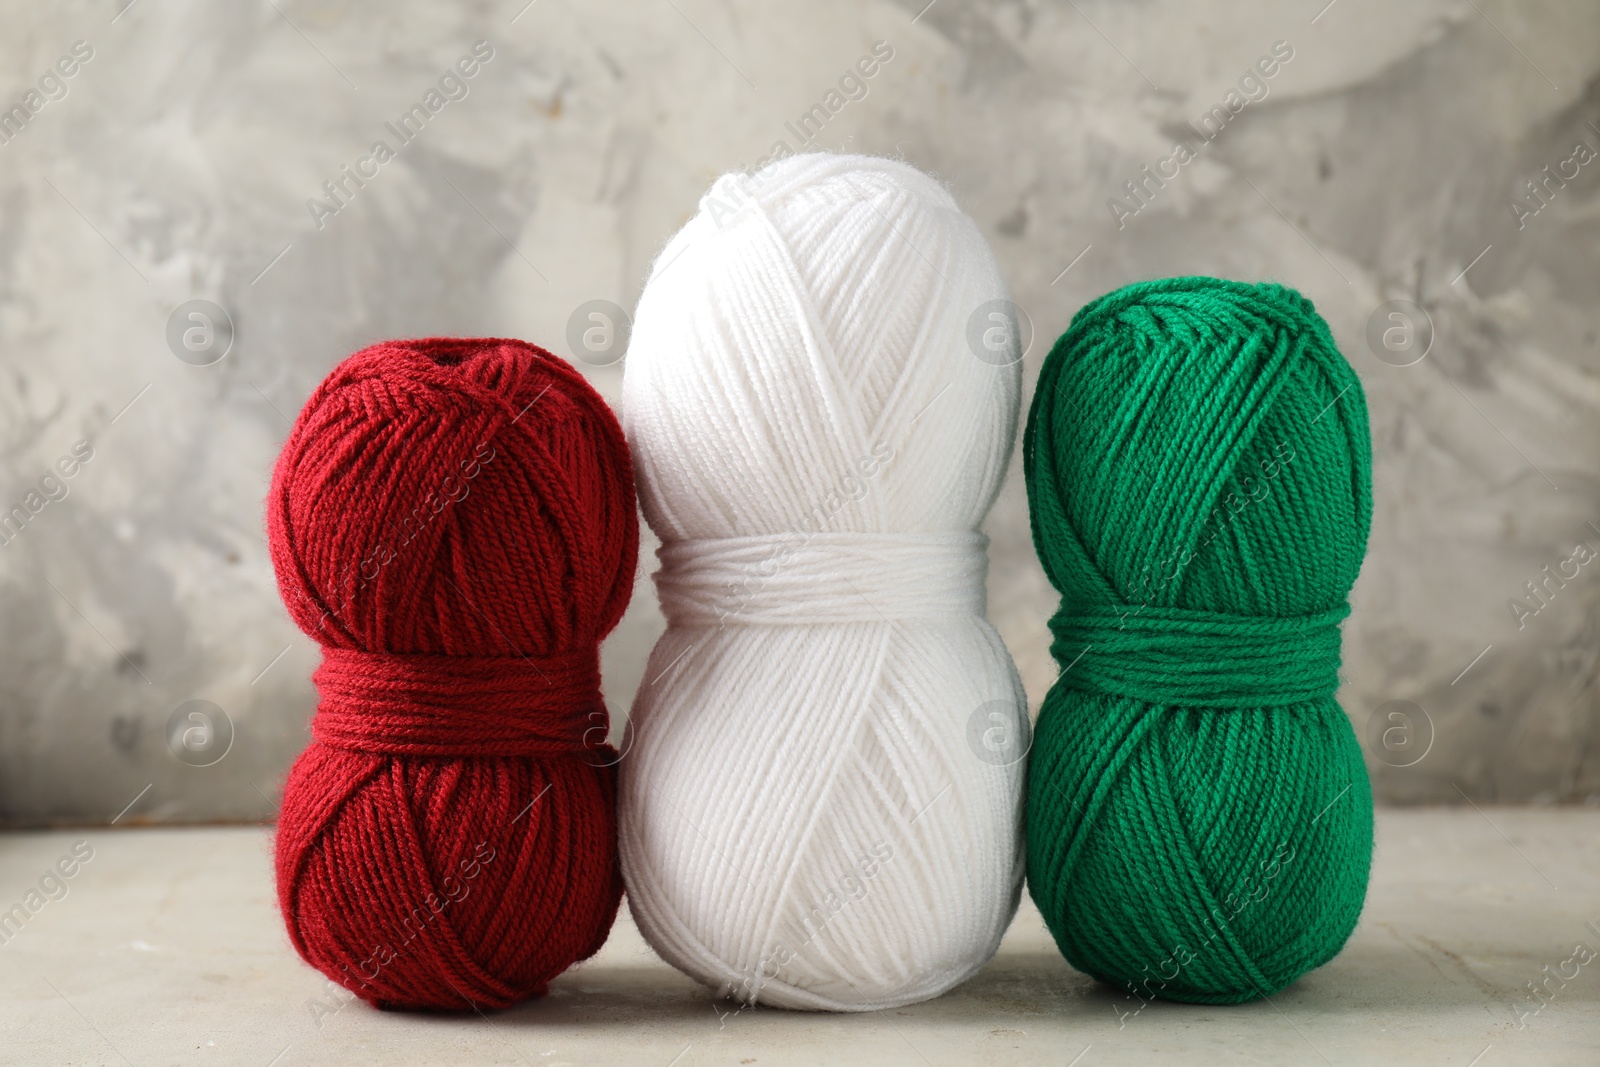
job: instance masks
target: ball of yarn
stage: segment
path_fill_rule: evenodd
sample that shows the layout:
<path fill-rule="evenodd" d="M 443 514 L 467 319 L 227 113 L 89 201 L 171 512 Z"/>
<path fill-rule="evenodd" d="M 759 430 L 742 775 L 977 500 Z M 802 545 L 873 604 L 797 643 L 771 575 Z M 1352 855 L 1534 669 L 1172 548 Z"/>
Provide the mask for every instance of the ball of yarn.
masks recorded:
<path fill-rule="evenodd" d="M 624 379 L 623 417 L 638 466 L 643 513 L 662 541 L 656 582 L 668 627 L 653 651 L 631 714 L 620 796 L 620 846 L 631 911 L 647 941 L 670 963 L 728 997 L 792 1008 L 856 1011 L 935 997 L 975 972 L 994 952 L 1020 897 L 1021 758 L 1008 765 L 968 742 L 974 714 L 1025 722 L 1025 700 L 1007 649 L 983 617 L 987 540 L 975 531 L 993 502 L 1011 452 L 1021 393 L 1014 332 L 1000 326 L 1001 358 L 975 356 L 967 326 L 1006 297 L 993 257 L 976 226 L 937 182 L 906 165 L 877 158 L 809 154 L 719 180 L 658 259 L 638 307 Z"/>
<path fill-rule="evenodd" d="M 618 907 L 622 887 L 615 852 L 615 752 L 605 745 L 607 714 L 599 690 L 598 643 L 620 618 L 631 593 L 638 534 L 631 469 L 620 426 L 581 375 L 551 353 L 519 341 L 435 339 L 381 343 L 345 359 L 307 401 L 277 462 L 268 503 L 269 539 L 281 595 L 296 623 L 323 646 L 311 743 L 288 774 L 276 841 L 277 893 L 290 938 L 304 960 L 379 1008 L 498 1009 L 544 991 L 550 979 L 603 944 Z"/>
<path fill-rule="evenodd" d="M 1061 674 L 1042 707 L 1030 756 L 1027 825 L 1029 889 L 1064 955 L 1077 968 L 1139 996 L 1226 1004 L 1268 996 L 1337 954 L 1358 920 L 1368 879 L 1374 829 L 1370 785 L 1351 725 L 1337 702 L 1341 620 L 1364 554 L 1371 513 L 1369 435 L 1362 389 L 1309 300 L 1286 287 L 1193 277 L 1130 284 L 1081 308 L 1044 363 L 1025 434 L 1024 457 L 1035 547 L 1062 604 L 1050 623 Z"/>

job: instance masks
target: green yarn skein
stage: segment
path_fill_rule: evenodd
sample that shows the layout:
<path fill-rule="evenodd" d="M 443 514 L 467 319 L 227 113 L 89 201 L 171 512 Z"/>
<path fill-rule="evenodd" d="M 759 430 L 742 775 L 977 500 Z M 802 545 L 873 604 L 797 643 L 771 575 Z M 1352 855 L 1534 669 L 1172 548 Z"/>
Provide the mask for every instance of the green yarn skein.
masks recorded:
<path fill-rule="evenodd" d="M 1130 284 L 1082 307 L 1043 365 L 1025 433 L 1024 458 L 1035 549 L 1062 602 L 1050 624 L 1061 675 L 1042 705 L 1029 758 L 1027 836 L 1029 888 L 1064 956 L 1076 968 L 1140 997 L 1229 1004 L 1268 996 L 1338 954 L 1357 922 L 1368 882 L 1373 840 L 1372 795 L 1358 741 L 1337 701 L 1341 623 L 1364 555 L 1371 514 L 1369 434 L 1363 390 L 1310 301 L 1284 286 L 1188 277 Z"/>

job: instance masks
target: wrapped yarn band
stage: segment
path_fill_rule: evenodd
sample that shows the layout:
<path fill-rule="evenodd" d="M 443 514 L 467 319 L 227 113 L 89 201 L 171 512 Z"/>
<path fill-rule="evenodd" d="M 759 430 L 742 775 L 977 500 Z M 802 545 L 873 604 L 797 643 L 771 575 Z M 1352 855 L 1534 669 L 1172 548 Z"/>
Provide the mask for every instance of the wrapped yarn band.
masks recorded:
<path fill-rule="evenodd" d="M 655 578 L 665 617 L 671 625 L 789 625 L 872 622 L 980 615 L 985 611 L 986 537 L 973 533 L 910 535 L 837 533 L 795 534 L 673 541 L 658 550 L 662 567 Z"/>
<path fill-rule="evenodd" d="M 462 758 L 474 756 L 556 756 L 582 751 L 597 710 L 603 713 L 598 656 L 596 649 L 536 657 L 392 654 L 328 648 L 313 678 L 322 700 L 312 725 L 315 740 L 331 747 L 374 754 Z"/>
<path fill-rule="evenodd" d="M 1059 676 L 1062 687 L 1132 699 L 1155 705 L 1219 708 L 1270 708 L 1302 703 L 1333 695 L 1338 690 L 1340 658 L 1340 623 L 1350 612 L 1347 604 L 1315 615 L 1291 617 L 1255 617 L 1158 606 L 1081 609 L 1060 613 L 1049 621 L 1055 639 L 1050 652 L 1059 663 L 1072 665 Z"/>

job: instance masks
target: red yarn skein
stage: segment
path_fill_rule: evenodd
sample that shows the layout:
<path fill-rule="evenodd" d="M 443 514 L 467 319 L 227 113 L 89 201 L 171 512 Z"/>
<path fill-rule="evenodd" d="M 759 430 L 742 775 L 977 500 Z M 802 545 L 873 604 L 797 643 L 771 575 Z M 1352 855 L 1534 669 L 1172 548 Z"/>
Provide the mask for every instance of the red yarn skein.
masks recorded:
<path fill-rule="evenodd" d="M 639 546 L 633 480 L 625 440 L 611 411 L 577 371 L 545 350 L 515 340 L 428 339 L 377 344 L 342 361 L 307 402 L 276 465 L 268 503 L 268 535 L 281 595 L 298 626 L 324 646 L 311 743 L 288 774 L 276 842 L 277 889 L 290 937 L 304 960 L 378 1008 L 497 1009 L 544 992 L 550 979 L 600 948 L 613 924 L 622 889 L 616 853 L 615 752 L 604 743 L 609 719 L 599 689 L 598 644 L 620 619 L 630 596 Z"/>

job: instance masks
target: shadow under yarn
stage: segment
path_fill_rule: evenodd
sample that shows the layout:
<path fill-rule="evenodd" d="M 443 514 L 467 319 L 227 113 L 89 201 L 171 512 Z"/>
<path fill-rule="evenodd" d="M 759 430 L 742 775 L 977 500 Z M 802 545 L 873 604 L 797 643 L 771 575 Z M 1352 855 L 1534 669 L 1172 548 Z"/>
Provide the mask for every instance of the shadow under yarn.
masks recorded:
<path fill-rule="evenodd" d="M 1337 701 L 1340 625 L 1363 558 L 1371 514 L 1369 434 L 1362 388 L 1308 299 L 1285 287 L 1194 277 L 1130 284 L 1081 308 L 1044 363 L 1025 434 L 1024 457 L 1035 547 L 1062 604 L 1050 624 L 1062 673 L 1042 706 L 1029 766 L 1027 834 L 1029 889 L 1069 963 L 1138 996 L 1212 1003 L 1242 1002 L 1271 994 L 1337 954 L 1359 918 L 1368 881 L 1373 837 L 1371 792 L 1357 739 Z"/>

